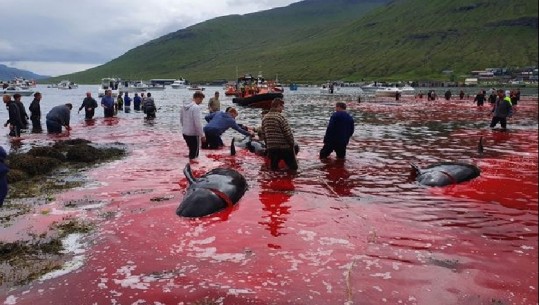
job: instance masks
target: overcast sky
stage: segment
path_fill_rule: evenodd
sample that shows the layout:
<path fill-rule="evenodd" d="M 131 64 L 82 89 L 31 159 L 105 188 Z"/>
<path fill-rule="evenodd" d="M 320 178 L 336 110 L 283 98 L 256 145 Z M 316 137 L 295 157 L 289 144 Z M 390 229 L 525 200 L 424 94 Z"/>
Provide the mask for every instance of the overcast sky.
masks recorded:
<path fill-rule="evenodd" d="M 301 0 L 153 0 L 24 0 L 10 1 L 0 0 L 3 10 L 0 34 L 0 63 L 12 67 L 31 71 L 38 74 L 55 76 L 80 71 L 103 64 L 148 41 L 206 20 L 225 15 L 250 13 L 288 5 Z"/>

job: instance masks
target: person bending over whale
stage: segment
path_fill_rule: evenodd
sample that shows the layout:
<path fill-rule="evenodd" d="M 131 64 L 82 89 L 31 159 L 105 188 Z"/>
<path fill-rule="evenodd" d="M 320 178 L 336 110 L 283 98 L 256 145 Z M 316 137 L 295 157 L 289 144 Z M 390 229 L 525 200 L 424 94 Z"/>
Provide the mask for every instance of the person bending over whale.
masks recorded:
<path fill-rule="evenodd" d="M 254 133 L 246 130 L 238 125 L 235 119 L 237 117 L 238 113 L 236 109 L 232 107 L 228 107 L 226 112 L 219 111 L 211 113 L 205 116 L 205 120 L 209 123 L 203 128 L 206 139 L 206 141 L 202 148 L 215 149 L 224 146 L 222 141 L 221 136 L 225 131 L 231 128 L 246 136 L 254 136 Z"/>

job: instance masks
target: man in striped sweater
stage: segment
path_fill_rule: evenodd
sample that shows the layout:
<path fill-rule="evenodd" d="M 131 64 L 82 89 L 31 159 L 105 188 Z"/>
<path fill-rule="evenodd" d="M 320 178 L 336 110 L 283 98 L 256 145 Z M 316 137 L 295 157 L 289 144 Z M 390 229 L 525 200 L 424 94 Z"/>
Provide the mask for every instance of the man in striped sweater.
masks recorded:
<path fill-rule="evenodd" d="M 271 165 L 271 170 L 278 170 L 278 165 L 280 160 L 284 161 L 290 170 L 297 170 L 298 168 L 297 162 L 294 149 L 294 137 L 286 119 L 282 114 L 284 107 L 284 101 L 279 98 L 275 98 L 272 102 L 270 111 L 265 115 L 262 121 L 262 132 L 263 130 L 267 151 L 267 156 L 269 157 Z"/>

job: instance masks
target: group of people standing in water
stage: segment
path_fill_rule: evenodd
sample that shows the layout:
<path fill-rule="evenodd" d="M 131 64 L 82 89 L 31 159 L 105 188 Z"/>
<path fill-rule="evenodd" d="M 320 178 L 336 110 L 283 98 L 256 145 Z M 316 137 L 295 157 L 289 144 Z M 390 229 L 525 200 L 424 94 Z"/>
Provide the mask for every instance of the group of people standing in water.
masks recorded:
<path fill-rule="evenodd" d="M 292 130 L 286 118 L 283 114 L 285 103 L 281 98 L 275 98 L 271 103 L 271 109 L 262 111 L 261 127 L 251 128 L 238 124 L 235 120 L 239 112 L 233 107 L 227 107 L 225 111 L 221 111 L 217 92 L 208 104 L 209 113 L 204 118 L 207 123 L 203 128 L 201 120 L 202 111 L 200 106 L 205 96 L 202 92 L 198 91 L 193 94 L 192 100 L 184 101 L 180 116 L 183 137 L 189 149 L 189 158 L 191 162 L 196 162 L 201 148 L 206 149 L 216 149 L 224 146 L 221 136 L 225 131 L 231 128 L 245 136 L 253 138 L 258 134 L 258 140 L 264 142 L 266 149 L 266 155 L 269 159 L 271 170 L 278 170 L 281 160 L 285 163 L 288 169 L 294 171 L 298 169 L 298 163 L 296 157 L 297 149 Z M 332 152 L 336 152 L 337 158 L 344 159 L 346 154 L 346 148 L 354 131 L 354 121 L 351 115 L 346 112 L 346 103 L 338 102 L 335 106 L 335 110 L 329 121 L 324 138 L 324 145 L 319 154 L 320 159 L 326 159 Z"/>
<path fill-rule="evenodd" d="M 28 109 L 31 112 L 29 117 L 24 105 L 21 100 L 21 94 L 14 94 L 13 98 L 8 94 L 3 95 L 3 101 L 8 111 L 8 120 L 5 122 L 4 127 L 9 127 L 9 135 L 14 138 L 19 138 L 22 131 L 29 129 L 29 119 L 32 124 L 31 133 L 39 133 L 43 132 L 41 120 L 42 115 L 40 103 L 43 95 L 39 92 L 36 92 Z M 73 106 L 70 102 L 52 108 L 46 115 L 46 124 L 47 132 L 52 134 L 61 133 L 63 128 L 68 131 L 71 130 L 70 123 L 70 116 Z M 120 94 L 116 100 L 112 97 L 112 90 L 107 90 L 100 103 L 104 110 L 104 117 L 106 118 L 115 116 L 119 110 L 125 110 L 126 114 L 130 112 L 131 99 L 128 93 Z M 140 97 L 136 92 L 133 100 L 135 112 L 142 109 L 148 119 L 152 119 L 156 117 L 157 108 L 154 99 L 149 92 L 145 97 L 143 92 Z M 92 96 L 91 92 L 87 92 L 81 106 L 79 107 L 78 112 L 84 109 L 85 113 L 85 119 L 89 120 L 93 119 L 98 103 Z"/>

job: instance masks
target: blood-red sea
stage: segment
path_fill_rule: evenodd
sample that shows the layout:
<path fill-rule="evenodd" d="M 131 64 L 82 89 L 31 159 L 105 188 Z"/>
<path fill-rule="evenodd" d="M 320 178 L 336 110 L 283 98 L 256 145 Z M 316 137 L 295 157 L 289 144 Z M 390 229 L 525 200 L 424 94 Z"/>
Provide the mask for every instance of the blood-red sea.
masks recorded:
<path fill-rule="evenodd" d="M 97 143 L 125 143 L 128 149 L 126 158 L 98 165 L 86 172 L 89 181 L 85 186 L 57 194 L 53 202 L 38 207 L 53 212 L 28 215 L 23 223 L 5 229 L 1 241 L 14 240 L 18 230 L 39 231 L 66 215 L 95 223 L 95 230 L 82 238 L 83 246 L 75 253 L 66 253 L 82 260 L 82 264 L 65 274 L 40 278 L 24 286 L 0 287 L 0 302 L 6 304 L 414 304 L 538 304 L 538 102 L 536 97 L 523 97 L 508 123 L 508 130 L 490 129 L 490 106 L 476 107 L 471 99 L 429 102 L 408 96 L 397 102 L 389 99 L 358 102 L 353 95 L 322 96 L 310 91 L 285 92 L 285 112 L 300 148 L 298 173 L 269 171 L 265 159 L 238 146 L 236 156 L 231 156 L 228 145 L 221 150 L 202 150 L 197 163 L 191 164 L 195 177 L 217 167 L 233 168 L 245 176 L 249 189 L 235 206 L 209 216 L 194 219 L 178 217 L 175 212 L 189 183 L 181 172 L 188 162 L 186 145 L 182 137 L 179 116 L 181 102 L 192 94 L 167 91 L 154 93 L 159 109 L 155 121 L 145 121 L 142 113 L 121 113 L 115 119 L 104 119 L 100 109 L 94 122 L 87 122 L 73 112 L 73 132 L 64 138 L 84 138 Z M 318 158 L 326 126 L 336 101 L 345 101 L 356 122 L 355 132 L 348 147 L 346 161 L 338 161 L 333 154 L 327 161 Z M 446 161 L 468 162 L 480 168 L 482 174 L 473 180 L 444 187 L 424 187 L 413 180 L 411 162 L 421 167 Z M 251 126 L 260 125 L 260 109 L 239 108 L 238 122 Z M 54 139 L 44 134 L 24 134 L 23 146 Z M 73 200 L 92 202 L 88 206 L 66 207 L 64 203 Z M 241 134 L 230 130 L 223 137 L 226 143 Z M 221 107 L 232 106 L 231 99 L 225 98 Z M 484 149 L 481 154 L 477 148 L 481 137 Z"/>

